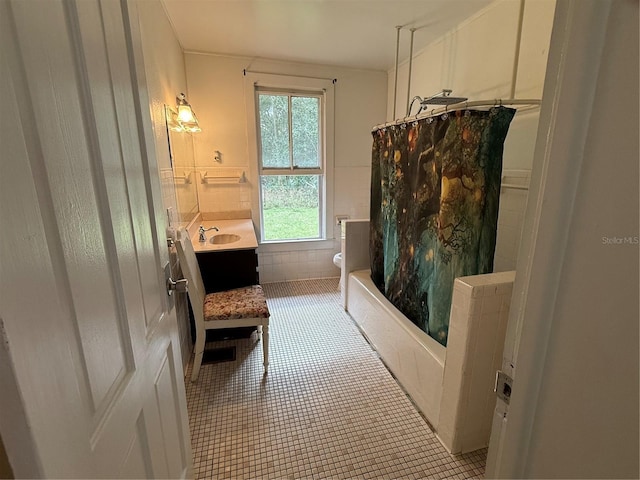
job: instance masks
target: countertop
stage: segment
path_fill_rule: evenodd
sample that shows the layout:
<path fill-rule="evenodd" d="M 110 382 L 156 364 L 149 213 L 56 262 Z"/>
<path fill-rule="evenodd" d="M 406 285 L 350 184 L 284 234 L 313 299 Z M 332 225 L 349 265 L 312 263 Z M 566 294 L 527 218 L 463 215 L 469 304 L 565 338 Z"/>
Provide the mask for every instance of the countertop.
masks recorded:
<path fill-rule="evenodd" d="M 238 219 L 234 220 L 226 220 L 204 221 L 194 224 L 192 229 L 195 233 L 190 237 L 195 253 L 255 249 L 258 247 L 258 243 L 252 221 L 251 219 Z M 235 234 L 241 236 L 240 240 L 231 243 L 223 244 L 215 244 L 211 243 L 210 238 L 220 234 Z M 198 239 L 198 228 L 201 224 L 204 228 L 217 227 L 220 231 L 211 230 L 205 233 L 207 240 L 205 243 L 200 243 Z"/>

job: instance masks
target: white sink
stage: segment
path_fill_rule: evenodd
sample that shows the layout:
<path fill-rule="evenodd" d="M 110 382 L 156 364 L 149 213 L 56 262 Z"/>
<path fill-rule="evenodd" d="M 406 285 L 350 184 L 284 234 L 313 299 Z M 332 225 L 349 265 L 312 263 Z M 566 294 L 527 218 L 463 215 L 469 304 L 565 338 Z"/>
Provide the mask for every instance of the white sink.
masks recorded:
<path fill-rule="evenodd" d="M 235 242 L 240 240 L 242 238 L 238 235 L 234 234 L 218 234 L 210 237 L 210 242 L 213 244 L 227 244 Z"/>

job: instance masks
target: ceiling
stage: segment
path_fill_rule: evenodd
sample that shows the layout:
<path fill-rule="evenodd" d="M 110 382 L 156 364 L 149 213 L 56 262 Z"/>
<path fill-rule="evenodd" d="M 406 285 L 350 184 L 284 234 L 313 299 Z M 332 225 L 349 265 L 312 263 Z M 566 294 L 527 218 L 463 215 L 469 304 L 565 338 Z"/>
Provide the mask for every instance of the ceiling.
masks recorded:
<path fill-rule="evenodd" d="M 410 28 L 416 28 L 414 39 L 414 51 L 417 51 L 489 4 L 492 0 L 162 0 L 178 39 L 185 51 L 192 51 L 234 55 L 379 70 L 387 70 L 393 67 L 395 59 L 396 25 L 402 25 L 400 51 L 400 60 L 408 58 Z"/>

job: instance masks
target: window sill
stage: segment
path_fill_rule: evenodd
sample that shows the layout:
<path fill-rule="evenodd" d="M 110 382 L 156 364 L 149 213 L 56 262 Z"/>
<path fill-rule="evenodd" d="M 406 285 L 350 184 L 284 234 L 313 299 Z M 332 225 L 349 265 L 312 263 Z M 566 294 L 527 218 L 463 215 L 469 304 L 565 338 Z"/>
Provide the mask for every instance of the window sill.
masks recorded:
<path fill-rule="evenodd" d="M 312 240 L 286 241 L 272 241 L 260 243 L 258 249 L 260 253 L 266 253 L 290 251 L 306 251 L 313 250 L 332 249 L 336 248 L 336 240 L 332 239 L 316 239 Z"/>

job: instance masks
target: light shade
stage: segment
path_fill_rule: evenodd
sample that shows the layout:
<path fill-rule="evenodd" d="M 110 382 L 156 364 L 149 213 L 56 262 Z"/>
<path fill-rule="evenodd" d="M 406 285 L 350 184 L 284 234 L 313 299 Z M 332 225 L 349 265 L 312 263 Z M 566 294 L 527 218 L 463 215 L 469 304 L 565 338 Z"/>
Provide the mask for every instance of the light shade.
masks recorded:
<path fill-rule="evenodd" d="M 199 132 L 201 131 L 196 117 L 191 106 L 187 101 L 184 93 L 180 93 L 176 98 L 178 112 L 177 117 L 177 121 L 184 131 L 192 133 Z"/>

